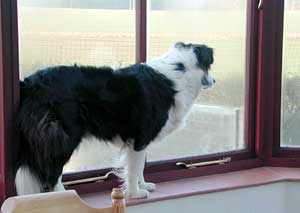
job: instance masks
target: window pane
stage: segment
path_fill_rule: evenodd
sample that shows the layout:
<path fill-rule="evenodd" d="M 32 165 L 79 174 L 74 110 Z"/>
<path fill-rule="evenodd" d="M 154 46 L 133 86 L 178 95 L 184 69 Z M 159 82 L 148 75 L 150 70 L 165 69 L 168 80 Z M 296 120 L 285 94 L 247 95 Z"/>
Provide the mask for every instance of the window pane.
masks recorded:
<path fill-rule="evenodd" d="M 300 17 L 300 2 L 293 0 L 285 0 L 284 23 L 283 45 L 282 82 L 282 93 L 281 100 L 282 98 L 281 109 L 281 146 L 290 147 L 300 146 L 300 92 L 299 94 L 300 86 L 300 27 L 299 23 Z"/>
<path fill-rule="evenodd" d="M 243 133 L 244 125 L 244 97 L 246 38 L 246 25 L 247 1 L 243 0 L 227 1 L 229 0 L 175 0 L 171 1 L 165 0 L 150 0 L 150 6 L 148 43 L 149 41 L 149 50 L 148 54 L 150 59 L 163 53 L 174 43 L 180 41 L 191 43 L 195 43 L 206 44 L 214 48 L 215 54 L 215 62 L 211 69 L 211 73 L 217 82 L 211 90 L 203 90 L 192 109 L 187 121 L 186 127 L 167 138 L 162 142 L 153 145 L 152 149 L 149 153 L 148 160 L 158 160 L 199 155 L 235 150 L 245 148 Z"/>
<path fill-rule="evenodd" d="M 19 0 L 19 17 L 20 63 L 21 79 L 41 68 L 54 65 L 70 65 L 74 64 L 83 65 L 95 65 L 100 66 L 105 65 L 117 67 L 135 63 L 135 21 L 134 0 L 106 0 L 102 1 L 96 0 L 55 0 L 51 1 L 39 0 Z M 100 168 L 112 166 L 113 159 L 118 155 L 118 149 L 114 149 L 110 147 L 106 147 L 105 143 L 101 143 L 97 142 L 93 139 L 87 139 L 81 146 L 77 152 L 73 155 L 71 160 L 64 170 L 69 171 Z"/>
<path fill-rule="evenodd" d="M 101 9 L 101 4 L 97 3 L 97 9 L 87 8 L 87 2 L 95 2 L 90 0 L 49 1 L 39 0 L 21 0 L 19 4 L 20 63 L 21 73 L 23 77 L 42 67 L 54 65 L 67 64 L 102 65 L 122 66 L 134 63 L 135 59 L 135 15 L 132 4 L 128 4 L 126 9 L 123 7 L 115 9 L 118 1 L 110 4 L 103 2 L 103 7 L 106 9 Z M 78 7 L 82 4 L 83 8 Z"/>

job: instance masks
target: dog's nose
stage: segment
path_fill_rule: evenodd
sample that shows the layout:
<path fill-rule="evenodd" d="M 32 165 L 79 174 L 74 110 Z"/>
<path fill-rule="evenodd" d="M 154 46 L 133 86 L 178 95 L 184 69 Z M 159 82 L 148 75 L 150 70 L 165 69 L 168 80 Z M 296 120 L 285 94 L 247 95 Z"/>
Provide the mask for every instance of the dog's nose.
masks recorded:
<path fill-rule="evenodd" d="M 213 83 L 216 83 L 216 81 L 217 80 L 213 79 Z"/>

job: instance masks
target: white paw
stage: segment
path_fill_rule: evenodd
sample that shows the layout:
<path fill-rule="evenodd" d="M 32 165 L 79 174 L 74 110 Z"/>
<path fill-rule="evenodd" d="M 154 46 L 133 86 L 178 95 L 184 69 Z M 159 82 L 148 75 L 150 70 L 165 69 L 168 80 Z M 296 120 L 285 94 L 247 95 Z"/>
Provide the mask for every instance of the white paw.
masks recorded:
<path fill-rule="evenodd" d="M 139 186 L 141 189 L 144 189 L 150 192 L 156 191 L 155 190 L 156 187 L 154 183 L 148 182 L 144 182 L 146 183 L 140 183 Z"/>
<path fill-rule="evenodd" d="M 138 189 L 140 190 L 132 191 L 126 191 L 126 196 L 129 198 L 147 198 L 149 196 L 149 192 L 148 191 L 143 189 Z"/>

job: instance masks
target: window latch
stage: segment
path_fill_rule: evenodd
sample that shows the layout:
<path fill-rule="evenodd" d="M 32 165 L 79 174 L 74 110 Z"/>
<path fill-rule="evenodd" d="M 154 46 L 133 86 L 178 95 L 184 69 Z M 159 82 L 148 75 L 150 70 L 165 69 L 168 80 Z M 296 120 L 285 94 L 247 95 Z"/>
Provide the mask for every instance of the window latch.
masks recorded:
<path fill-rule="evenodd" d="M 188 169 L 200 167 L 211 165 L 220 164 L 228 163 L 231 162 L 231 158 L 229 157 L 228 157 L 221 159 L 217 160 L 202 162 L 196 163 L 192 163 L 188 164 L 183 162 L 177 162 L 176 165 L 179 166 L 183 166 Z"/>
<path fill-rule="evenodd" d="M 96 182 L 102 182 L 106 180 L 111 174 L 115 174 L 114 173 L 113 171 L 110 171 L 108 172 L 103 176 L 94 177 L 82 179 L 70 181 L 63 182 L 64 187 L 65 186 L 69 186 L 72 185 L 85 183 Z"/>

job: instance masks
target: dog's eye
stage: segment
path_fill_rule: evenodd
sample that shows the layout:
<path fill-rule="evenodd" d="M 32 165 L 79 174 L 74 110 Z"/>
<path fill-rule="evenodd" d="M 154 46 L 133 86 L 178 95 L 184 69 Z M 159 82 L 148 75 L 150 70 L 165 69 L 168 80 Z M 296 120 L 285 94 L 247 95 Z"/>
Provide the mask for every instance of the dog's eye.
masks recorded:
<path fill-rule="evenodd" d="M 176 63 L 175 66 L 176 66 L 175 69 L 177 71 L 185 72 L 185 67 L 183 63 Z"/>

